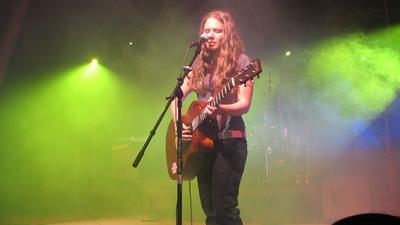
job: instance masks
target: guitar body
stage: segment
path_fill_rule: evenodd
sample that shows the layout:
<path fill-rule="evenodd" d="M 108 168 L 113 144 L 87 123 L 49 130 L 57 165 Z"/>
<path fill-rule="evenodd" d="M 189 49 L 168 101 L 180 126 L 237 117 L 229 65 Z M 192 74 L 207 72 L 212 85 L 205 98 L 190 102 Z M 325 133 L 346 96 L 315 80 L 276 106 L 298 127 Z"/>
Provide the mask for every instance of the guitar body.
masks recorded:
<path fill-rule="evenodd" d="M 182 156 L 183 160 L 183 180 L 192 180 L 197 175 L 197 171 L 199 170 L 204 153 L 211 150 L 214 146 L 212 138 L 217 130 L 217 126 L 216 122 L 210 119 L 206 119 L 201 125 L 201 126 L 192 133 L 192 141 L 183 141 L 182 145 L 183 147 L 183 152 Z M 168 127 L 166 141 L 166 148 L 167 168 L 170 178 L 176 180 L 177 178 L 177 169 L 173 169 L 175 164 L 177 167 L 177 149 L 174 123 L 172 120 Z M 186 115 L 181 117 L 184 124 L 190 125 L 195 117 L 206 107 L 207 103 L 198 101 L 191 102 L 191 104 Z"/>

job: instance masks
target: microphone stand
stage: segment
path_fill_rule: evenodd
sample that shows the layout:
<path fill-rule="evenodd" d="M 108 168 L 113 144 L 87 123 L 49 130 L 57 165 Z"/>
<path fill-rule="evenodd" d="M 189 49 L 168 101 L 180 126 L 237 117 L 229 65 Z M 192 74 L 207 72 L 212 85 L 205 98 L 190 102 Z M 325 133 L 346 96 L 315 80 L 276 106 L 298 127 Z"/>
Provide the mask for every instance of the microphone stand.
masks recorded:
<path fill-rule="evenodd" d="M 191 70 L 193 64 L 195 60 L 199 54 L 201 50 L 201 42 L 199 42 L 195 51 L 195 53 L 187 66 L 183 66 L 180 74 L 177 79 L 178 80 L 177 84 L 169 97 L 166 98 L 168 101 L 165 107 L 152 130 L 151 129 L 150 134 L 142 147 L 140 151 L 137 155 L 132 165 L 136 169 L 144 154 L 148 145 L 155 134 L 158 127 L 167 112 L 172 101 L 177 98 L 178 102 L 177 107 L 177 118 L 176 122 L 177 134 L 177 181 L 177 198 L 176 225 L 182 225 L 182 200 L 183 166 L 183 161 L 182 156 L 183 152 L 182 145 L 182 115 L 181 111 L 182 107 L 182 99 L 183 95 L 181 87 L 185 78 Z"/>

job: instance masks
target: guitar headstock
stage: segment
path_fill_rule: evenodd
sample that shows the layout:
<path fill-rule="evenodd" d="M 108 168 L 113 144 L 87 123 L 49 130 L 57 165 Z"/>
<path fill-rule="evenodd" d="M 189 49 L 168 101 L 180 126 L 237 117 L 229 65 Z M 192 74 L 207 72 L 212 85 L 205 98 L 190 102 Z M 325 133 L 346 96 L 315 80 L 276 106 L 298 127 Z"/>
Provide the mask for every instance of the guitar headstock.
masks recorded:
<path fill-rule="evenodd" d="M 235 84 L 237 85 L 245 83 L 249 80 L 251 80 L 255 77 L 259 78 L 260 75 L 258 75 L 262 72 L 261 63 L 259 59 L 254 59 L 245 67 L 238 72 L 236 76 L 234 76 Z"/>

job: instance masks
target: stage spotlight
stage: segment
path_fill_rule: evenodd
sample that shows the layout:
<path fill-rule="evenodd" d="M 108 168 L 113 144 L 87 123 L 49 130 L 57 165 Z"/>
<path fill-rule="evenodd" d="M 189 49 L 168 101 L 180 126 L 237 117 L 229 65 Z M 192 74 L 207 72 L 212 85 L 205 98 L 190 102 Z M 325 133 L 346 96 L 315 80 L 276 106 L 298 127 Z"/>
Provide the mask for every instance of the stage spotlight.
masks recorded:
<path fill-rule="evenodd" d="M 97 69 L 98 65 L 98 61 L 95 57 L 93 60 L 92 58 L 90 65 L 89 63 L 88 71 L 93 72 Z"/>
<path fill-rule="evenodd" d="M 88 65 L 87 65 L 85 70 L 82 74 L 82 77 L 87 78 L 95 76 L 97 74 L 99 66 L 98 60 L 95 58 L 94 57 Z"/>
<path fill-rule="evenodd" d="M 95 57 L 94 60 L 93 58 L 90 65 L 94 67 L 96 67 L 98 65 L 98 61 Z"/>

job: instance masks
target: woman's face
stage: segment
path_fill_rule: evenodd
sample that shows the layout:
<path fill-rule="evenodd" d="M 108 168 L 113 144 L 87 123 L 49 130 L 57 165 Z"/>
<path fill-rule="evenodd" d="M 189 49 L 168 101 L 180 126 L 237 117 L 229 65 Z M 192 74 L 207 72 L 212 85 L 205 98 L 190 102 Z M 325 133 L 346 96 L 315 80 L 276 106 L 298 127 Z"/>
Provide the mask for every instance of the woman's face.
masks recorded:
<path fill-rule="evenodd" d="M 208 18 L 204 24 L 203 33 L 207 35 L 209 39 L 208 40 L 205 44 L 207 49 L 211 51 L 219 50 L 221 47 L 225 37 L 224 28 L 223 30 L 223 25 L 219 20 L 212 18 Z"/>

